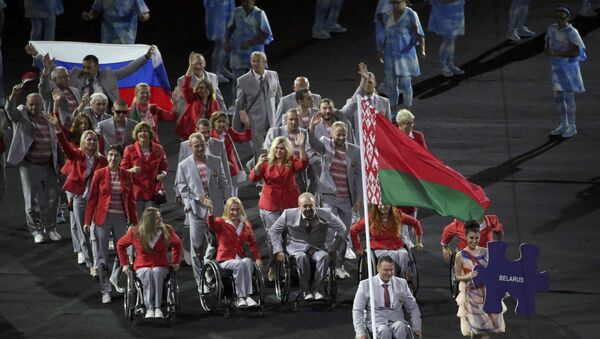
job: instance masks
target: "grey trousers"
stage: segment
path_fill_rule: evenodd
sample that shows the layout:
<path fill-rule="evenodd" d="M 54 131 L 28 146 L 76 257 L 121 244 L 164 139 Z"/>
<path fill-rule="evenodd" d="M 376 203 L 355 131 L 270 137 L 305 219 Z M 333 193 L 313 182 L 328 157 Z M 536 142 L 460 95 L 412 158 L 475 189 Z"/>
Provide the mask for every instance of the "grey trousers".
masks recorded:
<path fill-rule="evenodd" d="M 407 333 L 405 325 L 403 321 L 397 321 L 390 324 L 380 324 L 376 326 L 377 338 L 385 339 L 400 338 L 407 338 Z"/>
<path fill-rule="evenodd" d="M 322 194 L 321 199 L 322 206 L 331 210 L 334 215 L 338 216 L 346 227 L 346 231 L 344 235 L 337 234 L 334 236 L 340 237 L 342 241 L 339 241 L 340 246 L 336 250 L 337 255 L 336 262 L 336 268 L 340 267 L 344 264 L 346 251 L 348 244 L 348 237 L 352 219 L 352 206 L 349 198 L 345 199 L 341 199 L 332 194 Z M 335 232 L 331 227 L 328 232 Z"/>
<path fill-rule="evenodd" d="M 170 269 L 163 267 L 152 267 L 154 268 L 144 267 L 136 270 L 136 275 L 142 281 L 144 302 L 148 310 L 152 310 L 161 307 L 163 286 L 165 277 L 166 277 Z"/>
<path fill-rule="evenodd" d="M 402 272 L 407 272 L 408 268 L 409 256 L 407 251 L 403 248 L 396 250 L 374 250 L 375 256 L 380 257 L 384 255 L 390 256 L 395 263 L 401 268 Z"/>
<path fill-rule="evenodd" d="M 323 293 L 323 285 L 329 263 L 329 256 L 327 252 L 320 250 L 318 250 L 310 257 L 307 253 L 301 252 L 290 254 L 296 261 L 299 273 L 300 286 L 303 292 L 307 292 L 311 290 L 310 280 L 311 272 L 310 263 L 311 265 L 311 260 L 315 261 L 315 268 L 314 277 L 312 285 L 312 291 Z"/>
<path fill-rule="evenodd" d="M 277 212 L 260 209 L 259 212 L 261 220 L 265 229 L 266 239 L 267 246 L 269 255 L 267 262 L 266 268 L 270 268 L 274 265 L 273 254 L 273 250 L 271 240 L 269 236 L 269 232 L 270 228 L 275 222 L 282 214 L 282 212 Z"/>
<path fill-rule="evenodd" d="M 108 273 L 108 267 L 109 255 L 108 244 L 112 233 L 112 238 L 117 242 L 126 232 L 128 227 L 126 218 L 124 214 L 114 214 L 108 213 L 105 221 L 103 225 L 98 225 L 92 224 L 91 238 L 92 242 L 92 248 L 94 255 L 94 265 L 98 270 L 99 277 L 102 293 L 109 293 L 113 290 L 109 280 L 118 281 L 120 277 L 121 273 L 118 256 L 115 256 L 112 266 L 112 271 L 109 278 Z"/>
<path fill-rule="evenodd" d="M 80 240 L 79 235 L 77 231 L 77 223 L 75 219 L 75 215 L 73 210 L 69 211 L 69 216 L 70 228 L 72 244 L 74 253 L 78 253 L 82 251 L 81 248 Z M 73 198 L 74 196 L 75 195 L 69 192 L 65 192 L 67 197 L 67 201 L 71 201 Z"/>
<path fill-rule="evenodd" d="M 235 290 L 237 297 L 247 297 L 253 293 L 252 278 L 254 270 L 254 263 L 252 259 L 247 257 L 242 259 L 233 259 L 218 263 L 221 268 L 228 269 L 232 270 L 235 283 Z"/>
<path fill-rule="evenodd" d="M 59 190 L 58 181 L 58 177 L 54 169 L 51 165 L 39 165 L 31 163 L 27 161 L 23 161 L 19 166 L 21 180 L 25 205 L 26 222 L 29 230 L 32 235 L 42 234 L 56 229 L 56 218 L 58 211 Z"/>
<path fill-rule="evenodd" d="M 186 212 L 189 221 L 190 241 L 190 248 L 193 274 L 200 291 L 201 272 L 203 264 L 202 251 L 202 246 L 206 237 L 207 223 L 205 218 L 200 218 L 191 211 Z"/>
<path fill-rule="evenodd" d="M 85 217 L 85 212 L 87 203 L 87 199 L 83 198 L 84 197 L 77 195 L 73 195 L 73 213 L 75 225 L 75 230 L 73 230 L 73 222 L 71 222 L 71 233 L 73 237 L 74 232 L 76 232 L 77 241 L 79 242 L 79 247 L 80 251 L 84 254 L 87 267 L 91 267 L 93 263 L 92 247 L 88 236 L 83 232 L 83 228 Z"/>

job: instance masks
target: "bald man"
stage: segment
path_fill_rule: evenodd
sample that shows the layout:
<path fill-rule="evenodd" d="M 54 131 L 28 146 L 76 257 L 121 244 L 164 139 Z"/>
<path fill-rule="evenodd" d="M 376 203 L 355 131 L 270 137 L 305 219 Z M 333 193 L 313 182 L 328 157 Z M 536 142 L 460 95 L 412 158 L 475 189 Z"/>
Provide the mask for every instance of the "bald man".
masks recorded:
<path fill-rule="evenodd" d="M 296 92 L 302 89 L 306 89 L 310 90 L 310 86 L 309 79 L 303 76 L 299 76 L 294 80 L 293 87 L 293 92 L 281 98 L 278 104 L 275 119 L 275 126 L 280 126 L 283 122 L 283 116 L 289 109 L 296 108 L 298 105 L 295 95 Z M 318 109 L 318 105 L 321 100 L 321 96 L 318 94 L 310 92 L 313 99 L 313 107 Z"/>

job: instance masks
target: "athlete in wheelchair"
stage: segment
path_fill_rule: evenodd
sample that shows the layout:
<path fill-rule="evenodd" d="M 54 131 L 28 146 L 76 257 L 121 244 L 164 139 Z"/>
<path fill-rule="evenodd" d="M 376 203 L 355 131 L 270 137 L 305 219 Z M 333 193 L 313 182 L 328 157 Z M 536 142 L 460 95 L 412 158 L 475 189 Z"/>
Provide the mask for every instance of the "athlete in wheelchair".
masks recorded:
<path fill-rule="evenodd" d="M 395 271 L 397 276 L 401 277 L 406 279 L 413 294 L 416 296 L 418 291 L 418 272 L 416 259 L 412 251 L 404 243 L 402 237 L 402 229 L 404 224 L 410 226 L 414 229 L 416 236 L 416 249 L 419 250 L 423 248 L 422 241 L 422 228 L 420 222 L 416 219 L 404 213 L 399 209 L 386 205 L 369 205 L 370 237 L 370 247 L 373 252 L 372 261 L 373 267 L 379 256 L 386 255 L 391 257 L 397 267 Z M 360 233 L 365 230 L 365 222 L 362 218 L 357 223 L 353 224 L 350 232 L 354 250 L 360 256 L 358 266 L 358 281 L 368 278 L 367 261 L 367 256 L 362 248 L 360 240 Z"/>
<path fill-rule="evenodd" d="M 298 280 L 300 290 L 305 301 L 327 301 L 334 306 L 337 289 L 335 278 L 335 251 L 341 242 L 345 240 L 335 234 L 345 234 L 345 227 L 342 221 L 328 209 L 322 208 L 316 208 L 314 196 L 310 193 L 302 193 L 298 199 L 299 207 L 285 210 L 275 223 L 270 227 L 269 232 L 277 262 L 277 271 L 275 285 L 277 297 L 281 303 L 286 303 L 290 298 L 292 281 Z M 295 307 L 301 294 L 297 292 L 293 299 Z"/>
<path fill-rule="evenodd" d="M 201 272 L 201 303 L 204 310 L 215 312 L 221 307 L 221 303 L 226 304 L 224 315 L 228 316 L 230 309 L 253 308 L 262 314 L 264 302 L 264 281 L 260 269 L 262 263 L 251 224 L 247 219 L 242 203 L 238 197 L 230 197 L 225 204 L 223 216 L 218 218 L 213 215 L 213 204 L 210 198 L 205 197 L 202 202 L 207 208 L 208 227 L 217 236 L 218 246 L 216 260 L 207 261 L 204 265 Z M 246 258 L 244 246 L 247 242 L 253 258 Z"/>
<path fill-rule="evenodd" d="M 179 310 L 179 292 L 176 273 L 178 271 L 182 253 L 182 241 L 173 230 L 172 226 L 164 224 L 159 209 L 150 206 L 144 212 L 138 226 L 131 227 L 128 231 L 117 243 L 117 252 L 120 263 L 129 263 L 127 247 L 132 246 L 135 254 L 133 262 L 134 270 L 131 269 L 129 264 L 122 265 L 122 270 L 127 276 L 127 282 L 124 299 L 124 311 L 127 318 L 137 323 L 141 317 L 148 318 L 165 318 L 170 321 L 174 319 L 175 315 Z M 169 264 L 168 254 L 169 250 L 172 255 L 172 265 Z M 162 311 L 166 311 L 166 316 Z"/>

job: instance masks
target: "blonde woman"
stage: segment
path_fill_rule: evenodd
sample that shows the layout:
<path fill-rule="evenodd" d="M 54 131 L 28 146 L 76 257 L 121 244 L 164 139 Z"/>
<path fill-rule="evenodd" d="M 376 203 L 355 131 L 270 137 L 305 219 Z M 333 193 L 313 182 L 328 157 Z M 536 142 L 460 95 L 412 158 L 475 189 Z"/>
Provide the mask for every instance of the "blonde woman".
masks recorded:
<path fill-rule="evenodd" d="M 144 302 L 146 306 L 146 318 L 163 318 L 161 307 L 163 283 L 169 271 L 168 251 L 172 251 L 172 264 L 174 271 L 178 271 L 182 252 L 182 242 L 173 229 L 171 225 L 164 224 L 159 210 L 154 207 L 149 207 L 144 212 L 138 226 L 131 227 L 123 237 L 117 242 L 117 251 L 123 272 L 129 271 L 130 267 L 128 259 L 127 248 L 133 244 L 136 255 L 134 261 L 134 269 L 138 278 L 142 281 Z"/>
<path fill-rule="evenodd" d="M 294 156 L 291 143 L 287 138 L 281 136 L 274 139 L 268 154 L 265 149 L 261 153 L 255 166 L 250 173 L 250 180 L 254 182 L 265 180 L 258 205 L 262 222 L 268 234 L 269 229 L 285 209 L 297 207 L 297 201 L 300 193 L 295 179 L 296 173 L 303 171 L 308 164 L 308 160 L 305 150 L 305 139 L 304 134 L 298 134 L 295 141 L 300 150 L 299 158 Z M 271 282 L 275 276 L 271 266 L 272 262 L 272 251 L 269 251 L 269 271 L 268 278 Z M 267 236 L 267 244 L 271 250 L 271 241 Z"/>

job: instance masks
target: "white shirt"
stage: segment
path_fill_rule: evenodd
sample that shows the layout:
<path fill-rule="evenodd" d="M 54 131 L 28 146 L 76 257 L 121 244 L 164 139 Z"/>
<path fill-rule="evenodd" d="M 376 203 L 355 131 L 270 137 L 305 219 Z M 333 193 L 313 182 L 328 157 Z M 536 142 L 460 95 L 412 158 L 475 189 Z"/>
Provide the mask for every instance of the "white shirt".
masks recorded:
<path fill-rule="evenodd" d="M 381 287 L 380 292 L 381 290 L 380 295 L 382 303 L 382 307 L 384 307 L 385 303 L 385 299 L 384 294 L 385 289 L 383 285 L 386 284 L 388 285 L 387 289 L 389 293 L 390 299 L 390 309 L 393 309 L 394 304 L 392 301 L 392 297 L 394 294 L 394 288 L 392 283 L 393 279 L 389 279 L 391 280 L 387 283 L 384 283 L 382 279 L 380 277 L 378 273 L 377 276 L 378 283 Z"/>

